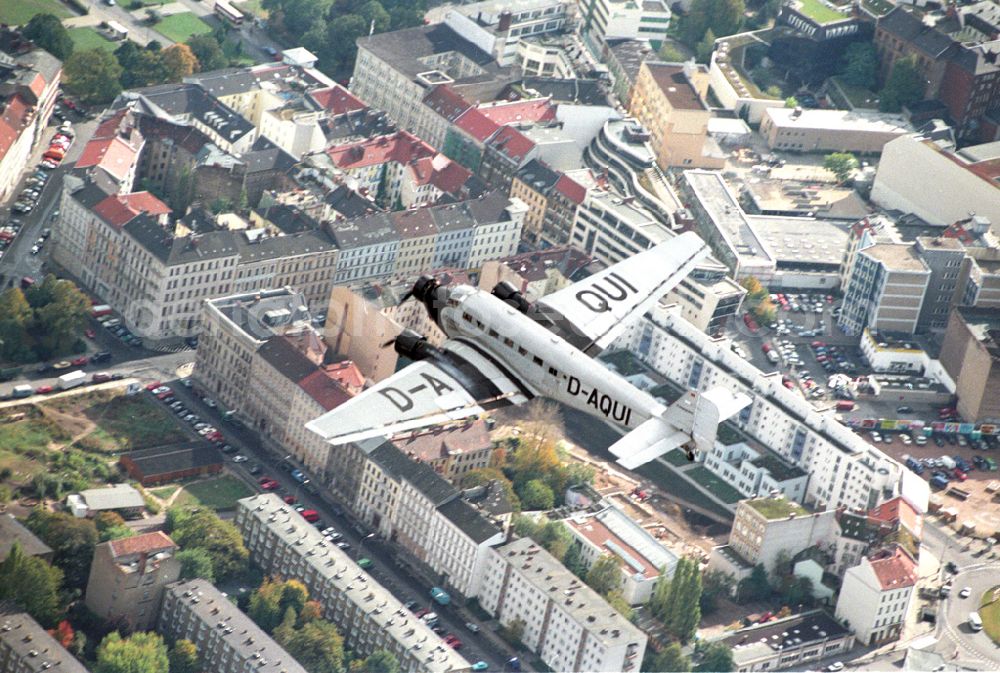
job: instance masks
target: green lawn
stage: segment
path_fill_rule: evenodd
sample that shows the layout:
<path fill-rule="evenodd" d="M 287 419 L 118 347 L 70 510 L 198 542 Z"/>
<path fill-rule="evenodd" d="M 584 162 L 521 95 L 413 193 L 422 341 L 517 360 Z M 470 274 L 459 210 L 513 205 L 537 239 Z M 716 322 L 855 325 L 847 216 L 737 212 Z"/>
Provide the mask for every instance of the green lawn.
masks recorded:
<path fill-rule="evenodd" d="M 878 94 L 862 87 L 858 87 L 851 85 L 839 78 L 832 78 L 835 82 L 835 86 L 830 89 L 836 93 L 838 88 L 842 92 L 850 106 L 858 108 L 865 108 L 876 109 L 878 106 Z"/>
<path fill-rule="evenodd" d="M 820 0 L 800 0 L 801 5 L 799 9 L 804 15 L 808 16 L 820 24 L 832 23 L 847 18 L 847 14 L 829 7 Z"/>
<path fill-rule="evenodd" d="M 225 476 L 185 486 L 181 494 L 175 499 L 174 506 L 203 506 L 218 510 L 235 509 L 237 500 L 253 495 L 254 493 L 243 481 L 231 476 Z"/>
<path fill-rule="evenodd" d="M 658 460 L 654 460 L 640 467 L 636 471 L 645 478 L 650 480 L 667 493 L 674 494 L 679 498 L 692 504 L 714 512 L 724 517 L 732 519 L 734 513 L 712 500 L 695 486 Z"/>
<path fill-rule="evenodd" d="M 84 414 L 97 424 L 98 428 L 88 435 L 95 449 L 109 451 L 130 450 L 180 442 L 187 438 L 172 415 L 168 414 L 158 402 L 154 402 L 147 393 L 131 396 L 120 395 L 103 402 L 99 402 L 83 410 Z"/>
<path fill-rule="evenodd" d="M 983 629 L 993 641 L 1000 645 L 1000 586 L 995 586 L 983 595 L 980 608 L 978 612 L 983 622 Z"/>
<path fill-rule="evenodd" d="M 169 485 L 149 490 L 149 492 L 161 500 L 167 500 L 181 487 L 176 484 Z"/>
<path fill-rule="evenodd" d="M 726 503 L 731 504 L 736 502 L 744 498 L 742 494 L 705 467 L 700 466 L 686 472 L 687 476 L 702 486 L 708 491 Z"/>
<path fill-rule="evenodd" d="M 107 39 L 92 28 L 87 27 L 69 28 L 68 32 L 73 41 L 75 51 L 83 51 L 97 48 L 109 51 L 114 51 L 120 44 Z"/>
<path fill-rule="evenodd" d="M 67 18 L 73 16 L 72 12 L 57 0 L 0 0 L 0 23 L 15 25 L 25 25 L 35 14 L 44 13 L 50 13 L 60 18 Z"/>
<path fill-rule="evenodd" d="M 245 2 L 232 3 L 237 9 L 245 13 L 253 14 L 261 18 L 267 19 L 268 15 L 268 11 L 262 7 L 262 3 L 261 0 L 248 0 Z"/>
<path fill-rule="evenodd" d="M 47 450 L 50 443 L 56 441 L 64 441 L 69 437 L 57 425 L 39 417 L 40 418 L 29 418 L 13 423 L 5 423 L 0 426 L 0 447 L 7 449 L 12 449 L 22 454 L 32 450 Z"/>
<path fill-rule="evenodd" d="M 687 458 L 686 454 L 680 449 L 674 449 L 664 454 L 663 459 L 671 465 L 677 467 L 682 467 L 689 464 L 690 462 Z"/>
<path fill-rule="evenodd" d="M 211 27 L 191 12 L 183 12 L 166 17 L 154 25 L 154 29 L 175 42 L 186 42 L 191 36 L 213 32 Z"/>

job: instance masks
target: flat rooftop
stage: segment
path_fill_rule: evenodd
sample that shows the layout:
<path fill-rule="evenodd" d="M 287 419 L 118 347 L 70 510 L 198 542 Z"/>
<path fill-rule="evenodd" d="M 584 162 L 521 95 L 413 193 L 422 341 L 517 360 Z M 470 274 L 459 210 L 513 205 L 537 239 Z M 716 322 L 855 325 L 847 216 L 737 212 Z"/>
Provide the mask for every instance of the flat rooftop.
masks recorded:
<path fill-rule="evenodd" d="M 645 64 L 658 86 L 674 109 L 689 110 L 708 110 L 698 93 L 688 80 L 684 72 L 684 65 L 671 63 L 647 62 Z"/>
<path fill-rule="evenodd" d="M 848 631 L 829 615 L 821 610 L 810 613 L 740 629 L 722 641 L 733 648 L 734 658 L 741 663 L 763 656 L 770 656 L 781 650 L 806 647 L 813 642 L 833 639 L 847 635 Z"/>
<path fill-rule="evenodd" d="M 915 130 L 902 116 L 877 113 L 863 113 L 855 111 L 789 108 L 766 108 L 765 113 L 777 128 L 794 128 L 839 131 L 903 134 L 911 133 Z"/>
<path fill-rule="evenodd" d="M 779 266 L 796 267 L 839 267 L 843 253 L 848 244 L 848 225 L 810 218 L 747 215 L 747 219 Z"/>
<path fill-rule="evenodd" d="M 892 271 L 917 272 L 930 272 L 924 261 L 919 256 L 912 245 L 877 244 L 860 251 L 863 253 L 881 262 Z"/>
<path fill-rule="evenodd" d="M 599 513 L 571 518 L 564 522 L 598 548 L 618 559 L 623 571 L 631 575 L 640 575 L 647 579 L 656 579 L 663 568 L 673 569 L 679 559 L 674 553 L 664 547 L 648 532 L 615 507 L 609 507 Z"/>
<path fill-rule="evenodd" d="M 756 208 L 764 214 L 809 216 L 821 219 L 845 220 L 853 223 L 869 215 L 868 206 L 855 190 L 835 186 L 825 183 L 806 182 L 794 180 L 780 180 L 754 177 L 745 180 L 744 184 Z"/>
<path fill-rule="evenodd" d="M 745 504 L 758 512 L 769 520 L 785 519 L 794 516 L 802 516 L 810 514 L 807 510 L 799 504 L 784 498 L 777 498 L 770 497 L 766 498 L 757 498 L 744 501 Z"/>
<path fill-rule="evenodd" d="M 287 288 L 232 295 L 208 301 L 209 303 L 250 337 L 262 342 L 281 332 L 282 328 L 296 323 L 309 324 L 311 319 L 304 296 L 300 293 Z"/>
<path fill-rule="evenodd" d="M 706 212 L 732 249 L 740 257 L 742 265 L 744 259 L 753 261 L 759 264 L 771 264 L 774 260 L 768 253 L 764 245 L 754 232 L 744 211 L 737 199 L 726 183 L 720 171 L 696 170 L 684 171 L 685 179 Z"/>

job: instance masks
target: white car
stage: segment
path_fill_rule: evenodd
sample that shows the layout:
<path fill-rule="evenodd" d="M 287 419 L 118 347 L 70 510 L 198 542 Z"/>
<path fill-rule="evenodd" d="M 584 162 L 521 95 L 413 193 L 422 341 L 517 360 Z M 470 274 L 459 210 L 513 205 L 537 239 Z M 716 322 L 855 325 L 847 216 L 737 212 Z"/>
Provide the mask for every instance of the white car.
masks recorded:
<path fill-rule="evenodd" d="M 971 588 L 969 587 L 963 587 L 959 593 L 959 597 L 965 599 L 963 598 L 968 598 L 971 594 Z"/>
<path fill-rule="evenodd" d="M 844 666 L 843 662 L 837 661 L 827 667 L 826 670 L 830 672 L 835 672 L 843 670 Z"/>
<path fill-rule="evenodd" d="M 238 454 L 233 457 L 233 462 L 236 463 L 240 463 L 247 462 L 248 458 L 245 456 Z"/>

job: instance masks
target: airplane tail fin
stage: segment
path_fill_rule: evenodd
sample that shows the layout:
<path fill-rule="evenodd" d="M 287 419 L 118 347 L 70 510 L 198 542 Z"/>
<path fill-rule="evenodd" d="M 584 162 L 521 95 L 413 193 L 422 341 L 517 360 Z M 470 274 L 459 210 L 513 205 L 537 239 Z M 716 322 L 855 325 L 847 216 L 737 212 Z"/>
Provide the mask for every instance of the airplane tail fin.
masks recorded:
<path fill-rule="evenodd" d="M 751 399 L 743 393 L 734 394 L 724 388 L 715 388 L 703 393 L 688 392 L 664 411 L 659 417 L 650 418 L 620 439 L 609 449 L 623 467 L 633 469 L 660 456 L 677 447 L 683 447 L 689 459 L 694 460 L 696 450 L 707 451 L 714 445 L 719 423 L 733 416 L 750 403 Z"/>

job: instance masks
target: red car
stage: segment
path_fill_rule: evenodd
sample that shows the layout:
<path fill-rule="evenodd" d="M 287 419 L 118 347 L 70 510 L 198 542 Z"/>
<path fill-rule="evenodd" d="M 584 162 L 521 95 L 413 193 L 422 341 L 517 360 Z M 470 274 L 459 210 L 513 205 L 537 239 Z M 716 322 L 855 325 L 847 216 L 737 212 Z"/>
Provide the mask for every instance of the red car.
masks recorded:
<path fill-rule="evenodd" d="M 425 608 L 421 608 L 420 610 L 417 610 L 414 614 L 417 619 L 422 618 L 422 617 L 430 612 L 429 610 Z"/>
<path fill-rule="evenodd" d="M 94 339 L 96 337 L 96 333 L 91 329 L 86 329 L 85 332 L 85 336 L 90 339 Z"/>
<path fill-rule="evenodd" d="M 220 442 L 224 441 L 224 437 L 221 432 L 216 431 L 207 435 L 206 438 L 210 441 L 216 442 Z"/>
<path fill-rule="evenodd" d="M 451 647 L 456 650 L 461 649 L 463 644 L 461 640 L 457 637 L 452 634 L 448 634 L 444 639 L 444 642 Z"/>
<path fill-rule="evenodd" d="M 293 495 L 288 495 L 283 498 L 283 499 L 286 504 L 292 505 L 296 503 L 296 499 Z"/>
<path fill-rule="evenodd" d="M 61 103 L 69 109 L 73 110 L 77 110 L 77 104 L 69 98 L 61 98 Z"/>
<path fill-rule="evenodd" d="M 157 381 L 154 382 L 149 384 L 145 386 L 146 390 L 151 392 L 155 389 L 161 387 L 161 382 Z"/>
<path fill-rule="evenodd" d="M 750 314 L 746 313 L 743 317 L 744 322 L 751 332 L 756 333 L 759 329 L 759 327 Z"/>
<path fill-rule="evenodd" d="M 82 356 L 71 361 L 72 366 L 86 366 L 89 362 L 89 358 L 86 356 Z"/>
<path fill-rule="evenodd" d="M 279 487 L 279 483 L 273 480 L 269 480 L 261 484 L 261 489 L 268 491 L 275 490 Z"/>
<path fill-rule="evenodd" d="M 45 385 L 35 388 L 35 394 L 46 394 L 50 393 L 54 391 L 54 387 L 49 385 Z"/>
<path fill-rule="evenodd" d="M 319 520 L 320 516 L 316 510 L 310 509 L 306 509 L 301 512 L 302 517 L 307 521 L 311 523 L 314 523 Z"/>
<path fill-rule="evenodd" d="M 954 476 L 958 481 L 963 482 L 967 480 L 967 474 L 960 469 L 956 467 L 953 471 Z"/>

